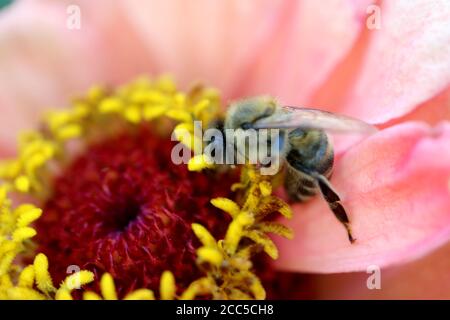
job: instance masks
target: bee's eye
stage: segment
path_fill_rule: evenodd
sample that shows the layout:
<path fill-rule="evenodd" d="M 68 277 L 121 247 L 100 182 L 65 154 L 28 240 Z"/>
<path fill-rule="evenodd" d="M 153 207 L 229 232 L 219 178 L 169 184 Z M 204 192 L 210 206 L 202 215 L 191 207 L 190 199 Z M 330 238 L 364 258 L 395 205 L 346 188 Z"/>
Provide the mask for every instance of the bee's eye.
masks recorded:
<path fill-rule="evenodd" d="M 247 130 L 252 128 L 253 126 L 251 123 L 247 122 L 246 122 L 242 124 L 241 127 L 243 130 Z"/>

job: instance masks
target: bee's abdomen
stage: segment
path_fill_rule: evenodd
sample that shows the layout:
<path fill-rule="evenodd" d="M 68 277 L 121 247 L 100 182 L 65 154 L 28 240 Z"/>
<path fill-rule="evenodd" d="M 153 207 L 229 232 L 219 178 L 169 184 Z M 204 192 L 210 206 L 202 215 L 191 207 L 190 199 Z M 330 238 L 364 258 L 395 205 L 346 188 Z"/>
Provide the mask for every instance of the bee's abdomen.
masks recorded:
<path fill-rule="evenodd" d="M 322 131 L 313 130 L 307 131 L 303 131 L 298 129 L 291 132 L 289 136 L 290 150 L 286 157 L 288 165 L 285 180 L 285 187 L 291 199 L 298 201 L 304 201 L 314 195 L 318 192 L 318 186 L 314 175 L 319 174 L 328 178 L 331 176 L 334 159 L 334 154 L 332 146 L 329 142 L 326 134 Z"/>
<path fill-rule="evenodd" d="M 285 188 L 287 192 L 290 199 L 296 201 L 306 201 L 317 193 L 318 189 L 314 178 L 307 174 L 294 168 L 288 164 L 287 167 L 285 179 Z"/>

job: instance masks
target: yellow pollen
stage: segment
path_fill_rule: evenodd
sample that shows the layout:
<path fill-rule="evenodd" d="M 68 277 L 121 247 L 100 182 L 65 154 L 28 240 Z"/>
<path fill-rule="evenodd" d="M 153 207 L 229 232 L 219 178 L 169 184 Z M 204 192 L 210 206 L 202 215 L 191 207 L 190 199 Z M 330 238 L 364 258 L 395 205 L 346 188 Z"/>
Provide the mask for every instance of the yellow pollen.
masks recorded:
<path fill-rule="evenodd" d="M 100 282 L 100 286 L 101 292 L 105 300 L 117 300 L 117 296 L 115 288 L 114 281 L 112 277 L 109 273 L 105 273 L 102 277 Z"/>
<path fill-rule="evenodd" d="M 175 298 L 175 293 L 176 289 L 175 284 L 175 280 L 173 274 L 169 271 L 164 271 L 161 277 L 160 290 L 161 299 L 164 300 L 171 300 Z"/>

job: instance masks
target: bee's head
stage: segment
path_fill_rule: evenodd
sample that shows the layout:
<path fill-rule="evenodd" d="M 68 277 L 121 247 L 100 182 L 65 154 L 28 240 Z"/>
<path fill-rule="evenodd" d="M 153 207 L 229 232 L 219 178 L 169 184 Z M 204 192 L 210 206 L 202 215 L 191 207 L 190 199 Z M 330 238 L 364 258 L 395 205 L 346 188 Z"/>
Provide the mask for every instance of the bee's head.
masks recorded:
<path fill-rule="evenodd" d="M 277 104 L 276 100 L 271 97 L 265 96 L 259 96 L 237 101 L 232 103 L 229 108 L 226 115 L 225 124 L 225 129 L 242 129 L 244 130 L 251 129 L 254 122 L 258 120 L 269 116 L 273 114 L 276 108 Z"/>

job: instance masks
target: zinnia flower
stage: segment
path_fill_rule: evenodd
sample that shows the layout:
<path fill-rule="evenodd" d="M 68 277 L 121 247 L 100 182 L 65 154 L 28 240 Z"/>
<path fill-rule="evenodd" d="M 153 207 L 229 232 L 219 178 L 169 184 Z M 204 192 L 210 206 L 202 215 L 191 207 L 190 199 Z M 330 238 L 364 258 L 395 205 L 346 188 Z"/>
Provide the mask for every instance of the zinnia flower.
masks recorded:
<path fill-rule="evenodd" d="M 378 1 L 374 8 L 371 1 L 229 1 L 225 2 L 139 1 L 21 1 L 16 1 L 0 12 L 0 105 L 3 124 L 0 128 L 0 153 L 6 159 L 18 154 L 26 171 L 10 165 L 2 176 L 12 182 L 0 192 L 3 212 L 0 266 L 1 284 L 10 298 L 78 297 L 65 270 L 72 263 L 83 267 L 76 275 L 86 290 L 84 298 L 153 298 L 192 297 L 211 294 L 210 289 L 220 285 L 213 279 L 229 279 L 233 285 L 216 297 L 264 297 L 262 285 L 272 298 L 329 297 L 449 298 L 450 292 L 449 265 L 450 205 L 450 5 L 444 1 Z M 280 255 L 273 266 L 253 258 L 254 267 L 268 270 L 267 275 L 242 262 L 253 255 L 238 250 L 242 233 L 264 248 L 267 254 L 277 258 L 277 249 L 263 231 L 273 231 L 273 221 L 261 221 L 245 212 L 262 212 L 264 201 L 271 201 L 270 211 L 291 215 L 281 200 L 272 195 L 271 184 L 244 167 L 244 205 L 239 207 L 228 187 L 239 180 L 235 175 L 223 176 L 189 172 L 186 167 L 173 165 L 167 157 L 171 144 L 163 115 L 188 126 L 187 112 L 204 118 L 231 100 L 259 94 L 273 95 L 286 105 L 310 106 L 355 117 L 378 126 L 381 131 L 357 142 L 344 138 L 336 142 L 336 158 L 332 185 L 340 192 L 358 242 L 352 245 L 320 196 L 305 204 L 293 204 L 292 220 L 285 224 L 294 230 L 294 240 L 274 238 Z M 374 265 L 382 269 L 382 290 L 370 290 L 366 287 L 367 269 Z M 170 72 L 184 90 L 177 89 L 168 80 L 129 82 L 141 74 L 157 75 Z M 48 114 L 40 136 L 26 135 L 20 148 L 16 150 L 16 137 L 27 128 L 37 129 L 43 114 Z M 65 165 L 34 175 L 28 174 L 57 156 Z M 239 258 L 239 271 L 224 276 L 219 266 L 223 261 L 234 262 Z M 215 92 L 206 88 L 188 91 L 188 85 L 197 81 L 218 89 L 225 103 L 220 104 Z M 80 92 L 89 92 L 74 101 L 70 111 L 46 113 L 48 107 L 64 106 Z M 146 110 L 139 98 L 159 101 L 149 91 L 171 101 Z M 15 197 L 9 202 L 9 188 L 26 193 L 33 191 L 34 199 Z M 80 28 L 69 28 L 67 22 L 80 9 Z M 367 20 L 379 8 L 379 28 L 370 28 Z M 65 141 L 81 136 L 88 144 L 66 146 Z M 128 238 L 109 237 L 125 228 L 133 229 Z M 47 198 L 42 212 L 29 202 Z M 290 229 L 277 224 L 281 234 L 290 238 Z M 214 206 L 231 214 L 227 221 Z M 144 127 L 136 124 L 158 118 Z M 119 105 L 123 99 L 137 104 Z M 216 243 L 223 238 L 226 246 Z"/>

